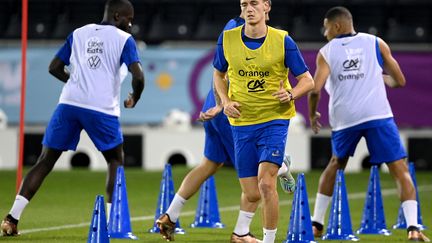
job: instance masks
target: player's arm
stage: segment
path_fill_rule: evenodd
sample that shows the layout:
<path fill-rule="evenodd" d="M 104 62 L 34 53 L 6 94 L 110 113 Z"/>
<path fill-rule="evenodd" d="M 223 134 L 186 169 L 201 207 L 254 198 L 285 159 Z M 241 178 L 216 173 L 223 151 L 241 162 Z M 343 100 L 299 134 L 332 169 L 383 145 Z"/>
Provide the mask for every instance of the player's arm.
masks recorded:
<path fill-rule="evenodd" d="M 237 118 L 240 117 L 240 104 L 237 102 L 231 100 L 228 96 L 228 81 L 224 78 L 226 74 L 227 73 L 219 71 L 215 67 L 214 71 L 213 76 L 215 87 L 219 96 L 221 100 L 221 102 L 224 108 L 224 113 L 228 116 L 233 118 Z"/>
<path fill-rule="evenodd" d="M 132 75 L 132 83 L 131 81 L 132 88 L 132 92 L 130 92 L 128 96 L 124 101 L 124 108 L 133 108 L 136 104 L 140 98 L 143 90 L 144 90 L 144 85 L 145 83 L 144 76 L 137 50 L 135 40 L 131 36 L 127 39 L 123 48 L 120 60 L 121 63 L 125 63 L 127 66 L 129 71 Z"/>
<path fill-rule="evenodd" d="M 140 63 L 139 62 L 135 62 L 131 64 L 130 64 L 128 68 L 128 69 L 132 76 L 132 88 L 133 92 L 129 94 L 128 98 L 124 101 L 124 106 L 127 108 L 133 108 L 136 104 L 140 98 L 143 90 L 144 90 L 145 82 L 143 71 Z"/>
<path fill-rule="evenodd" d="M 321 53 L 319 52 L 316 59 L 316 69 L 314 77 L 315 85 L 313 90 L 309 92 L 308 96 L 309 118 L 312 130 L 316 133 L 318 133 L 322 125 L 319 123 L 319 119 L 321 116 L 317 109 L 320 98 L 320 92 L 330 74 L 330 68 Z"/>
<path fill-rule="evenodd" d="M 64 62 L 57 56 L 55 56 L 51 62 L 49 66 L 49 73 L 61 81 L 65 83 L 67 82 L 70 76 L 69 72 L 68 71 L 65 67 L 66 66 Z"/>
<path fill-rule="evenodd" d="M 212 82 L 213 89 L 213 93 L 215 100 L 216 105 L 215 106 L 210 108 L 204 112 L 200 112 L 198 119 L 198 121 L 207 121 L 212 119 L 218 115 L 223 109 L 222 103 L 220 98 L 216 90 L 215 84 L 216 83 Z"/>
<path fill-rule="evenodd" d="M 291 91 L 293 99 L 297 99 L 308 93 L 308 92 L 314 88 L 314 81 L 309 71 L 307 71 L 302 74 L 295 77 L 298 81 L 297 85 Z"/>
<path fill-rule="evenodd" d="M 220 97 L 215 86 L 215 82 L 212 82 L 213 88 L 213 92 L 215 99 L 216 106 L 222 106 L 222 102 Z"/>
<path fill-rule="evenodd" d="M 65 83 L 67 82 L 70 76 L 70 75 L 69 71 L 64 67 L 70 64 L 69 58 L 70 59 L 73 40 L 73 33 L 71 33 L 67 38 L 64 44 L 63 45 L 56 54 L 49 66 L 49 73 L 61 81 Z"/>
<path fill-rule="evenodd" d="M 394 88 L 401 87 L 405 86 L 406 82 L 404 75 L 402 72 L 398 63 L 394 58 L 391 53 L 390 47 L 385 43 L 382 39 L 378 38 L 378 43 L 381 55 L 383 59 L 384 63 L 384 71 L 389 75 L 383 75 L 384 81 L 388 86 Z"/>
<path fill-rule="evenodd" d="M 226 74 L 227 73 L 219 71 L 215 67 L 213 74 L 213 82 L 215 91 L 215 95 L 216 102 L 218 105 L 218 101 L 222 106 L 225 104 L 229 102 L 230 102 L 230 98 L 228 96 L 228 83 L 226 79 L 224 78 Z M 218 98 L 216 98 L 217 95 Z"/>
<path fill-rule="evenodd" d="M 289 90 L 285 89 L 284 86 L 285 80 L 281 80 L 280 83 L 280 87 L 278 91 L 273 93 L 272 95 L 276 98 L 282 103 L 286 103 L 299 98 L 306 94 L 312 89 L 314 85 L 314 81 L 309 71 L 307 71 L 295 77 L 298 81 L 297 84 L 293 89 Z"/>
<path fill-rule="evenodd" d="M 314 81 L 312 77 L 296 44 L 292 38 L 287 35 L 284 42 L 285 48 L 285 58 L 284 62 L 286 67 L 289 68 L 298 81 L 292 90 L 287 91 L 289 90 L 279 89 L 283 92 L 277 92 L 273 95 L 277 97 L 281 102 L 285 102 L 297 99 L 307 94 L 310 90 L 314 88 Z M 289 98 L 285 99 L 287 97 L 287 93 Z"/>

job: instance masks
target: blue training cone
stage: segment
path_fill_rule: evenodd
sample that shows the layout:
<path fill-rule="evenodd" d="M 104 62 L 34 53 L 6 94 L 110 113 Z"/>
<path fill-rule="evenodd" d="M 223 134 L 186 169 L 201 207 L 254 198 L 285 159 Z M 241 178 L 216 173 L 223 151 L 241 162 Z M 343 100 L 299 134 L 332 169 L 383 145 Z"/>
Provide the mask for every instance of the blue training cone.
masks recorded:
<path fill-rule="evenodd" d="M 104 198 L 102 195 L 98 195 L 95 202 L 92 219 L 90 226 L 87 243 L 109 243 L 110 241 L 108 235 L 107 227 L 106 220 L 107 222 L 106 215 L 104 205 Z"/>
<path fill-rule="evenodd" d="M 364 206 L 362 220 L 360 228 L 357 230 L 356 234 L 372 234 L 391 235 L 391 232 L 387 228 L 386 223 L 381 192 L 380 183 L 379 171 L 377 166 L 372 166 L 369 181 L 368 189 Z"/>
<path fill-rule="evenodd" d="M 422 230 L 426 229 L 426 225 L 423 225 L 421 212 L 420 201 L 417 187 L 415 171 L 415 166 L 413 162 L 409 162 L 408 167 L 409 165 L 409 172 L 413 182 L 416 192 L 417 210 L 418 226 L 420 230 Z M 393 225 L 393 229 L 406 229 L 407 227 L 406 221 L 405 218 L 403 211 L 402 205 L 401 205 L 398 212 L 398 216 L 397 221 L 395 225 Z"/>
<path fill-rule="evenodd" d="M 135 240 L 139 238 L 132 234 L 130 217 L 127 196 L 126 183 L 123 166 L 119 166 L 117 169 L 116 180 L 114 187 L 113 193 L 111 210 L 110 215 L 108 226 L 108 232 L 110 238 L 134 239 Z"/>
<path fill-rule="evenodd" d="M 218 207 L 218 203 L 216 189 L 213 175 L 205 181 L 201 187 L 197 210 L 196 211 L 195 221 L 190 226 L 193 228 L 223 228 L 226 226 L 220 222 L 220 216 Z"/>
<path fill-rule="evenodd" d="M 283 243 L 315 243 L 314 238 L 312 231 L 311 217 L 309 208 L 307 191 L 304 176 L 304 172 L 298 175 L 296 189 L 292 205 L 292 209 L 290 217 L 290 221 L 286 239 Z"/>
<path fill-rule="evenodd" d="M 345 240 L 358 241 L 359 239 L 353 234 L 350 213 L 344 175 L 344 170 L 338 170 L 337 173 L 334 188 L 332 200 L 332 205 L 330 213 L 329 221 L 326 234 L 321 238 L 324 240 Z"/>
<path fill-rule="evenodd" d="M 159 217 L 164 214 L 170 205 L 174 197 L 174 185 L 172 177 L 171 165 L 166 163 L 163 173 L 160 188 L 157 206 L 155 214 L 154 223 L 152 228 L 147 231 L 153 233 L 159 233 L 160 231 L 157 226 L 156 222 Z M 185 230 L 180 227 L 179 219 L 176 223 L 175 234 L 185 234 Z"/>

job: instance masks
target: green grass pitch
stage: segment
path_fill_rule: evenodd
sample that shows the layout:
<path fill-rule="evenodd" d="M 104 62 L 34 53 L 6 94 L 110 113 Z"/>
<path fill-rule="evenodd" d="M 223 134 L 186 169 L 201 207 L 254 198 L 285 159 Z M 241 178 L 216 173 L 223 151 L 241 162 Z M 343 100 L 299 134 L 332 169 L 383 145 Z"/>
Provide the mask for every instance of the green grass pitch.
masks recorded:
<path fill-rule="evenodd" d="M 42 243 L 60 242 L 64 243 L 73 242 L 86 242 L 95 199 L 97 194 L 104 194 L 105 172 L 92 172 L 85 170 L 73 170 L 71 171 L 55 171 L 50 174 L 23 214 L 18 229 L 23 233 L 17 237 L 0 237 L 0 242 L 38 242 Z M 180 225 L 186 231 L 186 235 L 176 235 L 176 242 L 227 242 L 234 227 L 238 213 L 240 189 L 235 172 L 232 168 L 222 168 L 215 177 L 221 220 L 227 226 L 223 229 L 195 229 L 188 227 L 194 220 L 198 197 L 198 193 L 187 203 L 180 218 Z M 132 232 L 140 238 L 137 242 L 164 242 L 158 234 L 146 233 L 152 226 L 157 203 L 162 172 L 145 172 L 139 169 L 127 169 L 125 171 L 130 212 L 132 220 Z M 369 172 L 346 174 L 347 191 L 350 196 L 349 203 L 352 221 L 353 230 L 357 230 L 360 224 L 368 180 Z M 423 222 L 428 228 L 425 232 L 428 236 L 432 236 L 432 207 L 432 179 L 431 172 L 417 172 L 417 182 L 419 187 L 422 210 Z M 396 221 L 399 202 L 395 189 L 395 184 L 389 174 L 381 173 L 381 187 L 384 193 L 383 198 L 387 225 L 389 229 Z M 7 214 L 14 199 L 15 191 L 15 171 L 0 171 L 0 216 Z M 277 237 L 276 243 L 285 241 L 291 207 L 292 195 L 285 194 L 279 189 L 279 195 L 281 203 Z M 361 242 L 406 242 L 406 230 L 392 230 L 393 234 L 389 236 L 359 235 Z M 318 170 L 305 174 L 311 212 L 313 207 L 312 201 L 315 197 L 319 175 Z M 175 188 L 178 188 L 182 179 L 189 169 L 181 166 L 173 168 L 173 177 Z M 262 239 L 261 216 L 258 210 L 250 229 L 258 237 Z M 110 242 L 126 242 L 115 239 Z"/>

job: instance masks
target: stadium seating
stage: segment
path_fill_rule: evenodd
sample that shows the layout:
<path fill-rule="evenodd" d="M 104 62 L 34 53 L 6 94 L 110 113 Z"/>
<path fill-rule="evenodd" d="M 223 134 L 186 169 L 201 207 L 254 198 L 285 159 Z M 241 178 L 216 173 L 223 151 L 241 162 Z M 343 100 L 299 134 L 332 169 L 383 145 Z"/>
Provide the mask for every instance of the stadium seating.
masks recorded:
<path fill-rule="evenodd" d="M 186 3 L 182 4 L 170 2 L 162 2 L 157 10 L 154 14 L 153 20 L 147 36 L 149 40 L 156 42 L 167 40 L 188 40 L 191 38 L 194 28 L 194 23 L 196 23 L 197 16 L 196 13 L 196 5 L 192 3 Z M 136 10 L 137 16 L 139 11 L 140 10 Z"/>
<path fill-rule="evenodd" d="M 432 1 L 428 0 L 283 0 L 273 0 L 273 7 L 270 16 L 270 25 L 290 31 L 297 41 L 310 42 L 321 42 L 325 40 L 321 33 L 322 17 L 327 9 L 336 5 L 342 5 L 347 7 L 353 12 L 356 30 L 376 34 L 390 42 L 419 43 L 431 42 Z M 156 44 L 166 40 L 196 40 L 215 41 L 227 20 L 238 15 L 240 11 L 238 2 L 231 0 L 131 0 L 135 7 L 135 19 L 132 31 L 136 38 L 151 44 Z M 104 0 L 34 0 L 29 2 L 29 39 L 63 39 L 75 28 L 90 22 L 99 22 L 103 14 Z M 21 26 L 21 0 L 0 0 L 0 39 L 19 39 Z"/>
<path fill-rule="evenodd" d="M 403 8 L 394 8 L 388 21 L 388 31 L 386 36 L 387 40 L 397 42 L 427 42 L 430 32 L 430 28 L 432 27 L 431 22 L 432 19 L 430 9 L 424 8 L 420 8 L 420 6 L 412 6 L 408 5 Z"/>
<path fill-rule="evenodd" d="M 226 7 L 226 4 L 215 1 L 213 3 L 203 6 L 201 13 L 197 22 L 196 30 L 193 36 L 195 40 L 201 40 L 216 41 L 220 33 L 228 20 L 239 15 L 241 10 L 237 7 Z"/>

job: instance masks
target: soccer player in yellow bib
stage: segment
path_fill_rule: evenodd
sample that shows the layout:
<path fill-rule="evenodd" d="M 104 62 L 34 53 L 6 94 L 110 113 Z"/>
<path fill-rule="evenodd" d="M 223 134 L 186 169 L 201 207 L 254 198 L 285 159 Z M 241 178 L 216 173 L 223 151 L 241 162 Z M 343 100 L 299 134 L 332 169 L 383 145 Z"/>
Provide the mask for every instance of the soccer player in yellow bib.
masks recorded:
<path fill-rule="evenodd" d="M 278 30 L 266 25 L 265 16 L 270 8 L 269 2 L 265 0 L 240 0 L 241 12 L 245 19 L 245 24 L 231 30 L 224 31 L 219 38 L 214 59 L 214 83 L 232 127 L 235 150 L 236 167 L 243 193 L 248 197 L 259 191 L 262 200 L 264 243 L 273 243 L 276 235 L 279 210 L 276 186 L 277 172 L 283 161 L 289 121 L 295 114 L 294 100 L 304 95 L 314 87 L 314 82 L 295 43 L 288 35 L 286 31 Z M 293 89 L 288 80 L 288 73 L 290 69 L 299 82 Z M 227 73 L 229 84 L 224 78 Z"/>

